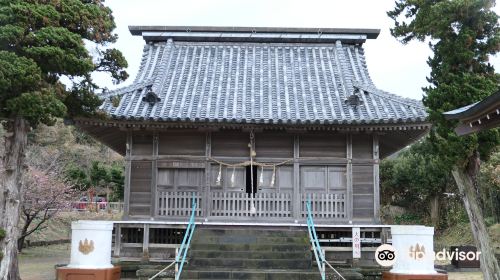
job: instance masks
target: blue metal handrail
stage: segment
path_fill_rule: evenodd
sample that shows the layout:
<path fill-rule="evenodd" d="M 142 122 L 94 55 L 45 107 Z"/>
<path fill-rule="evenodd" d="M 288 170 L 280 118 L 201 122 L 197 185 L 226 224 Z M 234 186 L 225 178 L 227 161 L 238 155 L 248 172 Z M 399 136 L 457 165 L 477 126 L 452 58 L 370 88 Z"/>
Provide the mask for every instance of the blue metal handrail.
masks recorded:
<path fill-rule="evenodd" d="M 176 280 L 179 280 L 184 266 L 187 254 L 193 234 L 196 226 L 195 221 L 195 214 L 196 208 L 197 206 L 195 197 L 195 193 L 193 193 L 192 206 L 192 211 L 186 231 L 180 248 L 177 255 L 176 256 L 175 262 L 177 263 L 179 267 L 175 277 Z"/>
<path fill-rule="evenodd" d="M 309 197 L 306 203 L 307 215 L 307 224 L 310 240 L 313 250 L 316 261 L 322 280 L 326 280 L 326 271 L 325 264 L 329 266 L 340 278 L 345 280 L 343 276 L 336 270 L 331 266 L 331 264 L 326 261 L 324 253 L 320 245 L 317 235 L 312 215 L 310 198 Z"/>
<path fill-rule="evenodd" d="M 311 243 L 313 248 L 313 252 L 316 260 L 317 265 L 321 275 L 321 280 L 325 280 L 326 274 L 325 269 L 323 264 L 324 264 L 325 259 L 320 245 L 317 236 L 311 211 L 311 202 L 309 198 L 306 204 L 307 212 L 307 223 L 308 231 Z"/>

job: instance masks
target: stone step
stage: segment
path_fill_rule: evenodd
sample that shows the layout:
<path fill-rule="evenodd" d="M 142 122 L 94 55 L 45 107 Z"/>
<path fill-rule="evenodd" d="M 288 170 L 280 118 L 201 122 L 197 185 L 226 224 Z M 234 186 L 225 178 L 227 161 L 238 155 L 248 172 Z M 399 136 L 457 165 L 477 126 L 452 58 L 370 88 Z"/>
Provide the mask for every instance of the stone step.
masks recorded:
<path fill-rule="evenodd" d="M 282 236 L 278 237 L 272 236 L 263 236 L 255 235 L 251 236 L 245 235 L 233 235 L 215 236 L 211 236 L 203 235 L 203 233 L 198 234 L 193 237 L 193 243 L 216 244 L 307 244 L 310 242 L 306 236 L 300 237 L 288 237 Z"/>
<path fill-rule="evenodd" d="M 289 280 L 299 279 L 301 280 L 318 279 L 320 275 L 316 268 L 298 270 L 300 269 L 288 269 L 284 270 L 278 269 L 232 269 L 220 268 L 216 270 L 199 269 L 189 270 L 184 269 L 182 275 L 181 279 L 185 280 L 190 279 L 251 279 L 278 280 L 284 279 Z M 337 269 L 346 280 L 361 280 L 365 278 L 360 273 L 351 269 Z M 147 268 L 149 269 L 141 269 L 137 271 L 137 276 L 139 280 L 146 280 L 156 274 L 159 270 Z M 174 278 L 174 271 L 172 270 L 167 271 L 167 272 L 160 274 L 157 280 L 170 280 Z M 334 279 L 333 277 L 334 273 L 330 271 L 326 273 L 332 277 L 326 279 Z"/>
<path fill-rule="evenodd" d="M 141 279 L 144 278 L 144 279 L 148 279 L 156 274 L 164 268 L 165 267 L 160 267 L 162 268 L 142 268 L 136 271 L 136 276 Z M 171 278 L 175 277 L 175 273 L 174 269 L 170 269 L 166 271 L 165 271 L 160 274 L 159 274 L 157 279 L 166 278 Z"/>
<path fill-rule="evenodd" d="M 312 253 L 309 251 L 300 250 L 300 251 L 242 251 L 227 251 L 205 250 L 191 250 L 188 255 L 192 258 L 215 258 L 228 259 L 235 258 L 258 259 L 312 259 Z"/>
<path fill-rule="evenodd" d="M 296 259 L 248 259 L 242 258 L 224 259 L 216 258 L 218 259 L 210 258 L 192 258 L 189 263 L 188 269 L 190 270 L 194 268 L 232 268 L 261 269 L 311 269 L 312 265 L 312 260 Z"/>
<path fill-rule="evenodd" d="M 289 269 L 285 270 L 273 269 L 240 269 L 236 270 L 232 269 L 220 269 L 215 271 L 213 270 L 201 269 L 199 270 L 194 270 L 184 271 L 181 276 L 181 279 L 251 279 L 274 280 L 317 280 L 320 276 L 318 272 L 314 270 L 309 270 Z"/>
<path fill-rule="evenodd" d="M 182 279 L 244 279 L 285 280 L 318 279 L 319 273 L 312 266 L 312 256 L 309 241 L 305 230 L 282 229 L 278 230 L 251 229 L 247 230 L 235 229 L 202 229 L 195 232 L 189 252 L 190 259 L 183 272 Z"/>
<path fill-rule="evenodd" d="M 290 252 L 294 252 L 306 251 L 310 250 L 310 244 L 220 244 L 207 244 L 195 242 L 191 242 L 190 250 L 201 250 L 224 251 L 271 251 Z"/>

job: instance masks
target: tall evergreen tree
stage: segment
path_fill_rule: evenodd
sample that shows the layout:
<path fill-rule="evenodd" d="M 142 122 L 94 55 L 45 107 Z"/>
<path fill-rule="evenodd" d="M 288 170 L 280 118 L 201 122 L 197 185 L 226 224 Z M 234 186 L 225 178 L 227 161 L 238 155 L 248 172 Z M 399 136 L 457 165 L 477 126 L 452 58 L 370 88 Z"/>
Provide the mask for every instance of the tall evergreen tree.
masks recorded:
<path fill-rule="evenodd" d="M 95 71 L 108 72 L 116 83 L 127 78 L 127 73 L 122 69 L 128 65 L 119 50 L 108 48 L 118 38 L 113 32 L 115 25 L 111 10 L 104 5 L 102 0 L 0 0 L 0 116 L 7 131 L 5 138 L 5 153 L 1 159 L 0 200 L 0 227 L 5 229 L 7 237 L 0 241 L 0 247 L 4 256 L 0 264 L 0 280 L 16 280 L 20 278 L 17 263 L 17 240 L 19 236 L 18 227 L 22 200 L 21 191 L 21 178 L 24 172 L 24 153 L 29 129 L 41 123 L 51 125 L 57 117 L 87 116 L 94 113 L 100 102 L 94 92 L 99 87 L 91 81 L 91 73 Z M 68 78 L 74 85 L 67 89 L 61 82 L 62 76 Z"/>
<path fill-rule="evenodd" d="M 480 100 L 497 91 L 500 79 L 488 59 L 500 50 L 500 40 L 498 16 L 492 9 L 496 1 L 485 0 L 398 0 L 393 11 L 388 12 L 389 17 L 394 20 L 395 26 L 390 32 L 404 44 L 413 40 L 428 41 L 434 55 L 428 59 L 428 64 L 431 68 L 431 73 L 428 79 L 430 85 L 424 88 L 424 102 L 429 112 L 429 118 L 433 125 L 430 137 L 435 151 L 449 166 L 464 201 L 478 249 L 481 250 L 481 265 L 485 280 L 500 279 L 500 271 L 488 235 L 478 197 L 478 180 L 480 159 L 489 157 L 492 151 L 500 142 L 499 129 L 494 129 L 465 137 L 458 137 L 453 130 L 457 122 L 445 120 L 442 113 Z"/>

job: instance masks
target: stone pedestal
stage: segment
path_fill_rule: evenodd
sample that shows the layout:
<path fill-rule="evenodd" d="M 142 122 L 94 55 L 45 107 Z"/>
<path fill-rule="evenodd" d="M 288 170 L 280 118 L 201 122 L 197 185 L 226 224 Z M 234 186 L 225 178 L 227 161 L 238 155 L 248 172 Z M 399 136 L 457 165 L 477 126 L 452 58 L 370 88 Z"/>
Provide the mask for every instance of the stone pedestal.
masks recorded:
<path fill-rule="evenodd" d="M 111 263 L 111 250 L 113 223 L 108 221 L 78 221 L 72 223 L 72 231 L 71 254 L 70 264 L 68 266 L 57 268 L 57 280 L 85 280 L 89 279 L 100 280 L 116 280 L 120 279 L 121 267 L 114 267 Z"/>
<path fill-rule="evenodd" d="M 434 267 L 434 253 L 433 240 L 434 228 L 422 226 L 391 226 L 392 244 L 396 251 L 396 260 L 390 272 L 383 272 L 383 280 L 435 280 L 444 280 L 448 279 L 447 275 L 437 273 Z"/>
<path fill-rule="evenodd" d="M 57 269 L 56 278 L 58 280 L 87 280 L 91 279 L 100 280 L 120 280 L 121 268 L 118 266 L 110 268 L 104 269 L 88 269 L 76 268 L 62 267 Z"/>
<path fill-rule="evenodd" d="M 383 272 L 382 276 L 382 280 L 447 280 L 448 276 L 444 274 L 437 274 L 425 275 L 411 274 L 413 275 L 405 274 L 400 274 L 389 272 Z"/>

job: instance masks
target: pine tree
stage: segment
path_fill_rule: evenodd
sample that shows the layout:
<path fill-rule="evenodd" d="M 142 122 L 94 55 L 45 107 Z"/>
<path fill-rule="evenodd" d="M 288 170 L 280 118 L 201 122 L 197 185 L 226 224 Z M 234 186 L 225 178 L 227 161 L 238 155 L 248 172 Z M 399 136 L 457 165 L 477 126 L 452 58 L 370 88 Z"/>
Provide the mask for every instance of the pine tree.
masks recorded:
<path fill-rule="evenodd" d="M 102 0 L 0 0 L 0 117 L 7 132 L 4 139 L 5 153 L 1 159 L 0 200 L 0 227 L 5 229 L 7 237 L 0 241 L 0 247 L 4 256 L 0 263 L 0 280 L 16 280 L 20 278 L 17 263 L 17 240 L 19 236 L 18 226 L 22 201 L 21 178 L 25 170 L 24 154 L 28 131 L 39 124 L 52 125 L 57 117 L 91 116 L 100 104 L 100 100 L 94 93 L 99 87 L 91 80 L 91 73 L 95 71 L 108 72 L 116 83 L 122 81 L 129 75 L 122 69 L 128 65 L 119 50 L 108 48 L 118 38 L 113 32 L 115 25 L 111 10 L 104 5 Z M 63 77 L 72 82 L 72 86 L 68 88 L 60 82 Z M 92 49 L 92 54 L 87 50 Z"/>
<path fill-rule="evenodd" d="M 423 88 L 425 94 L 423 100 L 429 112 L 429 120 L 434 124 L 430 136 L 433 146 L 433 151 L 449 166 L 463 198 L 475 239 L 476 245 L 481 252 L 481 265 L 485 280 L 500 279 L 500 270 L 490 243 L 478 196 L 478 180 L 480 160 L 488 158 L 493 150 L 500 142 L 499 129 L 494 129 L 465 137 L 458 137 L 453 130 L 457 121 L 446 121 L 442 113 L 479 101 L 492 94 L 498 90 L 500 77 L 489 62 L 489 57 L 500 50 L 500 28 L 498 22 L 498 15 L 492 10 L 496 1 L 486 0 L 398 0 L 394 10 L 387 13 L 394 20 L 395 26 L 390 32 L 404 44 L 413 40 L 428 41 L 434 55 L 428 59 L 428 64 L 431 68 L 428 87 Z"/>

